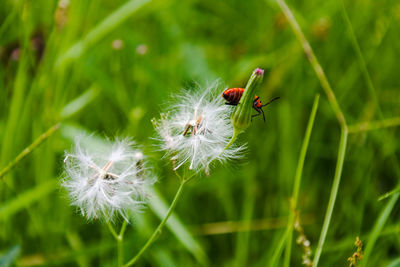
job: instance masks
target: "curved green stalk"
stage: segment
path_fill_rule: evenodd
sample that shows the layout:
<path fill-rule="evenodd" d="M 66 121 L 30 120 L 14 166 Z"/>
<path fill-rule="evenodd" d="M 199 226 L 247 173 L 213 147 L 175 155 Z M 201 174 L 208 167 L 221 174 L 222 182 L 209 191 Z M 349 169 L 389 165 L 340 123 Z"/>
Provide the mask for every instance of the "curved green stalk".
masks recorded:
<path fill-rule="evenodd" d="M 236 140 L 238 136 L 241 132 L 242 131 L 234 130 L 234 133 L 229 142 L 226 146 L 221 153 L 221 154 L 233 144 Z"/>
<path fill-rule="evenodd" d="M 109 229 L 110 232 L 117 241 L 118 239 L 118 235 L 115 230 L 111 223 L 111 222 L 107 217 L 106 221 L 107 219 L 107 225 Z"/>
<path fill-rule="evenodd" d="M 306 131 L 303 142 L 295 175 L 294 184 L 293 190 L 291 207 L 292 211 L 290 212 L 287 229 L 288 233 L 285 254 L 284 266 L 290 266 L 290 260 L 292 243 L 292 239 L 293 227 L 295 219 L 295 214 L 297 206 L 298 198 L 300 187 L 304 163 L 314 122 L 318 106 L 319 100 L 319 93 L 315 97 L 312 109 Z"/>
<path fill-rule="evenodd" d="M 345 153 L 347 142 L 348 132 L 347 127 L 344 127 L 341 132 L 340 142 L 339 147 L 337 163 L 336 167 L 335 174 L 327 209 L 325 216 L 324 222 L 320 237 L 313 262 L 313 267 L 317 267 L 318 265 L 319 259 L 321 255 L 323 247 L 330 224 L 333 211 L 340 182 L 344 159 L 345 157 Z"/>
<path fill-rule="evenodd" d="M 0 171 L 0 179 L 6 174 L 18 163 L 29 154 L 39 146 L 47 139 L 51 136 L 59 129 L 61 123 L 57 123 L 51 127 L 45 132 L 36 139 L 35 138 L 34 142 L 27 147 L 12 161 L 5 167 L 1 170 Z"/>
<path fill-rule="evenodd" d="M 129 262 L 124 265 L 125 267 L 130 266 L 134 264 L 139 260 L 142 255 L 150 246 L 155 240 L 162 231 L 162 230 L 168 219 L 171 215 L 176 205 L 182 194 L 185 183 L 191 179 L 189 178 L 182 180 L 177 192 L 164 218 L 160 223 L 152 235 L 141 249 Z"/>

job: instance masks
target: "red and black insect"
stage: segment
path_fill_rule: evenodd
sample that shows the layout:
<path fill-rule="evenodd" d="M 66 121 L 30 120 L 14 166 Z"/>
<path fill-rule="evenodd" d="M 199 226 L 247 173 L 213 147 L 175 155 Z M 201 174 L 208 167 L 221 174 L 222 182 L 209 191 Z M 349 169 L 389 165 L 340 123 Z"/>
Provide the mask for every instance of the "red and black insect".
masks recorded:
<path fill-rule="evenodd" d="M 244 88 L 230 88 L 228 89 L 227 89 L 223 92 L 222 97 L 227 101 L 229 101 L 224 104 L 228 105 L 232 105 L 234 106 L 238 105 L 241 98 L 245 90 Z M 258 116 L 262 114 L 264 122 L 265 122 L 265 116 L 262 107 L 263 107 L 280 98 L 281 97 L 276 97 L 271 100 L 267 103 L 266 104 L 262 104 L 260 98 L 256 95 L 253 102 L 253 108 L 259 113 L 251 116 L 253 117 L 251 118 Z"/>

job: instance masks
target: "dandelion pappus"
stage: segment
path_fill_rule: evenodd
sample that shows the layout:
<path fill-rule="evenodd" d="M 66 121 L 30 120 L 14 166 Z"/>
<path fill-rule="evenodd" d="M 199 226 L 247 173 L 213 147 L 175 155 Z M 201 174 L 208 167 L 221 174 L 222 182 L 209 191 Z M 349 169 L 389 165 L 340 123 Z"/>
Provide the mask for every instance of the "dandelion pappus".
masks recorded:
<path fill-rule="evenodd" d="M 229 102 L 224 103 L 227 105 L 231 105 L 235 106 L 239 104 L 241 98 L 245 90 L 244 88 L 230 88 L 228 89 L 227 89 L 223 92 L 222 97 Z M 265 115 L 262 108 L 263 107 L 280 98 L 281 97 L 276 97 L 271 100 L 267 103 L 266 104 L 262 104 L 260 99 L 257 95 L 256 97 L 255 95 L 253 103 L 253 108 L 259 113 L 251 116 L 253 117 L 251 118 L 258 116 L 262 114 L 264 122 L 265 122 Z"/>

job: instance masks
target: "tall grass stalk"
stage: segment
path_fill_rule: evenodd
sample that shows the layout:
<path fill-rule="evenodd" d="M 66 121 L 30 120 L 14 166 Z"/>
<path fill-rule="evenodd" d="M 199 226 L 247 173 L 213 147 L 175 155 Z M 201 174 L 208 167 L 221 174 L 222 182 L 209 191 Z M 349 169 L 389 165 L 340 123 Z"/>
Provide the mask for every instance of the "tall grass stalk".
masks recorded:
<path fill-rule="evenodd" d="M 392 195 L 390 199 L 385 206 L 385 207 L 381 212 L 373 228 L 372 232 L 369 237 L 364 253 L 364 257 L 362 261 L 362 266 L 367 266 L 368 261 L 373 249 L 376 242 L 393 209 L 400 196 L 400 192 Z"/>
<path fill-rule="evenodd" d="M 374 129 L 385 128 L 393 126 L 398 126 L 400 123 L 400 118 L 384 119 L 382 110 L 380 106 L 375 86 L 372 80 L 365 60 L 351 22 L 346 9 L 344 1 L 342 0 L 341 3 L 343 17 L 347 25 L 350 37 L 363 75 L 366 83 L 374 102 L 379 118 L 383 121 L 368 123 L 368 129 Z M 375 224 L 366 247 L 362 264 L 362 266 L 366 266 L 370 255 L 374 247 L 376 241 L 388 219 L 391 212 L 399 198 L 400 194 L 399 192 L 400 188 L 400 183 L 395 189 L 379 198 L 380 200 L 390 196 L 391 198 L 379 216 Z M 396 154 L 392 153 L 391 156 L 394 167 L 398 175 L 400 174 L 399 162 Z"/>
<path fill-rule="evenodd" d="M 393 117 L 395 118 L 390 118 L 382 120 L 365 122 L 355 124 L 348 127 L 349 131 L 349 134 L 357 133 L 362 132 L 368 131 L 375 130 L 392 127 L 400 126 L 400 117 Z"/>
<path fill-rule="evenodd" d="M 289 233 L 289 228 L 286 228 L 286 229 L 282 235 L 282 236 L 280 239 L 278 244 L 275 249 L 270 261 L 269 266 L 273 267 L 278 266 L 279 266 L 278 263 L 285 245 L 286 244 Z"/>
<path fill-rule="evenodd" d="M 341 176 L 345 155 L 346 145 L 347 145 L 348 129 L 344 115 L 336 99 L 336 97 L 324 72 L 322 67 L 319 63 L 308 41 L 305 37 L 293 14 L 287 5 L 284 0 L 277 0 L 277 2 L 292 28 L 297 38 L 301 44 L 304 52 L 307 58 L 311 64 L 317 76 L 324 91 L 341 127 L 341 134 L 338 152 L 338 156 L 334 179 L 323 225 L 320 236 L 313 263 L 314 267 L 318 266 L 318 262 L 322 252 L 323 247 L 329 227 L 334 206 L 339 187 Z"/>
<path fill-rule="evenodd" d="M 341 127 L 346 127 L 346 122 L 345 117 L 338 103 L 335 95 L 325 74 L 322 67 L 318 61 L 315 55 L 311 46 L 308 41 L 305 37 L 291 10 L 287 5 L 284 0 L 277 0 L 277 2 L 288 21 L 292 29 L 298 40 L 301 44 L 304 52 L 307 58 L 311 64 L 321 85 L 336 116 L 338 120 Z"/>
<path fill-rule="evenodd" d="M 51 136 L 59 129 L 61 123 L 57 123 L 51 127 L 45 132 L 38 137 L 38 138 L 34 140 L 32 144 L 31 144 L 27 147 L 13 160 L 5 167 L 0 171 L 0 180 L 5 175 L 17 164 L 28 155 L 44 142 L 47 139 Z"/>
<path fill-rule="evenodd" d="M 361 68 L 362 73 L 366 82 L 368 88 L 373 99 L 375 106 L 376 107 L 378 111 L 378 115 L 382 118 L 383 118 L 382 113 L 377 96 L 375 87 L 373 83 L 367 67 L 367 65 L 362 53 L 361 49 L 354 31 L 350 19 L 346 10 L 345 4 L 343 0 L 341 0 L 342 14 L 345 21 L 347 25 L 347 27 L 353 47 L 356 53 L 357 59 Z"/>
<path fill-rule="evenodd" d="M 293 227 L 295 219 L 295 212 L 297 208 L 298 197 L 299 193 L 304 163 L 309 143 L 313 126 L 317 111 L 319 102 L 319 93 L 315 97 L 305 134 L 303 141 L 297 166 L 295 175 L 293 191 L 291 201 L 291 211 L 289 217 L 287 228 L 288 234 L 285 253 L 285 257 L 284 266 L 290 266 L 291 251 L 292 243 Z"/>
<path fill-rule="evenodd" d="M 287 5 L 284 0 L 277 0 L 278 4 L 288 20 L 297 38 L 300 42 L 306 55 L 312 66 L 318 78 L 332 108 L 340 125 L 341 129 L 338 157 L 336 164 L 336 169 L 328 205 L 325 216 L 324 223 L 322 227 L 321 233 L 313 262 L 314 267 L 318 266 L 318 262 L 321 255 L 325 240 L 329 227 L 336 198 L 339 188 L 340 180 L 342 172 L 346 149 L 348 132 L 346 120 L 327 78 L 312 49 L 310 44 L 305 37 L 292 12 Z"/>
<path fill-rule="evenodd" d="M 347 143 L 348 131 L 346 127 L 341 131 L 337 163 L 335 173 L 333 184 L 331 188 L 330 198 L 328 204 L 323 225 L 315 255 L 313 262 L 313 267 L 318 266 L 319 259 L 321 255 L 324 244 L 326 237 L 330 224 L 331 219 L 339 187 L 345 154 Z"/>

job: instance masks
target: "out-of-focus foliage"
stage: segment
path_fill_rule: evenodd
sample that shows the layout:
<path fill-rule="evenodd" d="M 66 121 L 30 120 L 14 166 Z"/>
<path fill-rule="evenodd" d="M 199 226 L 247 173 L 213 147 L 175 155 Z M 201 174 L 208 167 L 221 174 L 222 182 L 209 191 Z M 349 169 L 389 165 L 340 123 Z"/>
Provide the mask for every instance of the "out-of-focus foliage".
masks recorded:
<path fill-rule="evenodd" d="M 55 184 L 61 175 L 64 150 L 70 148 L 75 136 L 81 132 L 95 132 L 109 136 L 132 136 L 141 143 L 159 177 L 156 187 L 169 203 L 179 185 L 168 163 L 155 146 L 154 130 L 150 120 L 168 107 L 170 95 L 184 88 L 194 88 L 193 84 L 207 85 L 219 77 L 227 87 L 243 87 L 255 67 L 265 68 L 264 81 L 257 93 L 265 103 L 274 96 L 281 96 L 280 100 L 265 108 L 267 123 L 257 117 L 241 139 L 248 142 L 248 155 L 245 162 L 233 165 L 216 165 L 209 178 L 198 179 L 187 188 L 174 214 L 181 220 L 170 225 L 148 251 L 140 263 L 146 266 L 186 266 L 210 263 L 214 266 L 266 266 L 280 243 L 287 221 L 297 160 L 314 97 L 321 87 L 285 17 L 274 1 L 213 1 L 209 0 L 165 1 L 46 0 L 24 1 L 3 0 L 0 9 L 0 169 L 5 166 L 36 138 L 53 124 L 62 121 L 60 130 L 30 154 L 0 181 L 0 250 L 5 256 L 16 243 L 21 246 L 17 264 L 21 266 L 44 265 L 114 266 L 116 262 L 115 240 L 101 222 L 87 222 L 71 207 L 64 191 Z M 352 36 L 340 1 L 292 1 L 288 3 L 316 54 L 331 84 L 349 125 L 356 123 L 400 116 L 400 82 L 399 73 L 400 43 L 400 5 L 398 1 L 346 1 L 344 5 L 354 31 Z M 354 250 L 353 243 L 357 235 L 367 246 L 369 234 L 388 200 L 377 201 L 378 197 L 396 187 L 400 176 L 398 127 L 349 135 L 342 179 L 330 227 L 320 262 L 320 266 L 344 266 Z M 321 230 L 335 169 L 340 132 L 339 126 L 325 95 L 322 94 L 305 162 L 298 206 L 304 231 L 314 252 Z M 369 257 L 369 266 L 385 266 L 391 262 L 398 262 L 400 247 L 398 232 L 399 208 L 395 205 Z M 125 257 L 134 256 L 160 221 L 149 207 L 127 229 L 125 240 Z M 300 266 L 302 249 L 294 243 L 291 260 L 292 266 Z M 354 35 L 358 40 L 365 63 L 360 62 L 353 40 Z M 372 91 L 362 67 L 368 70 L 376 97 Z M 106 18 L 125 4 L 115 17 Z"/>

